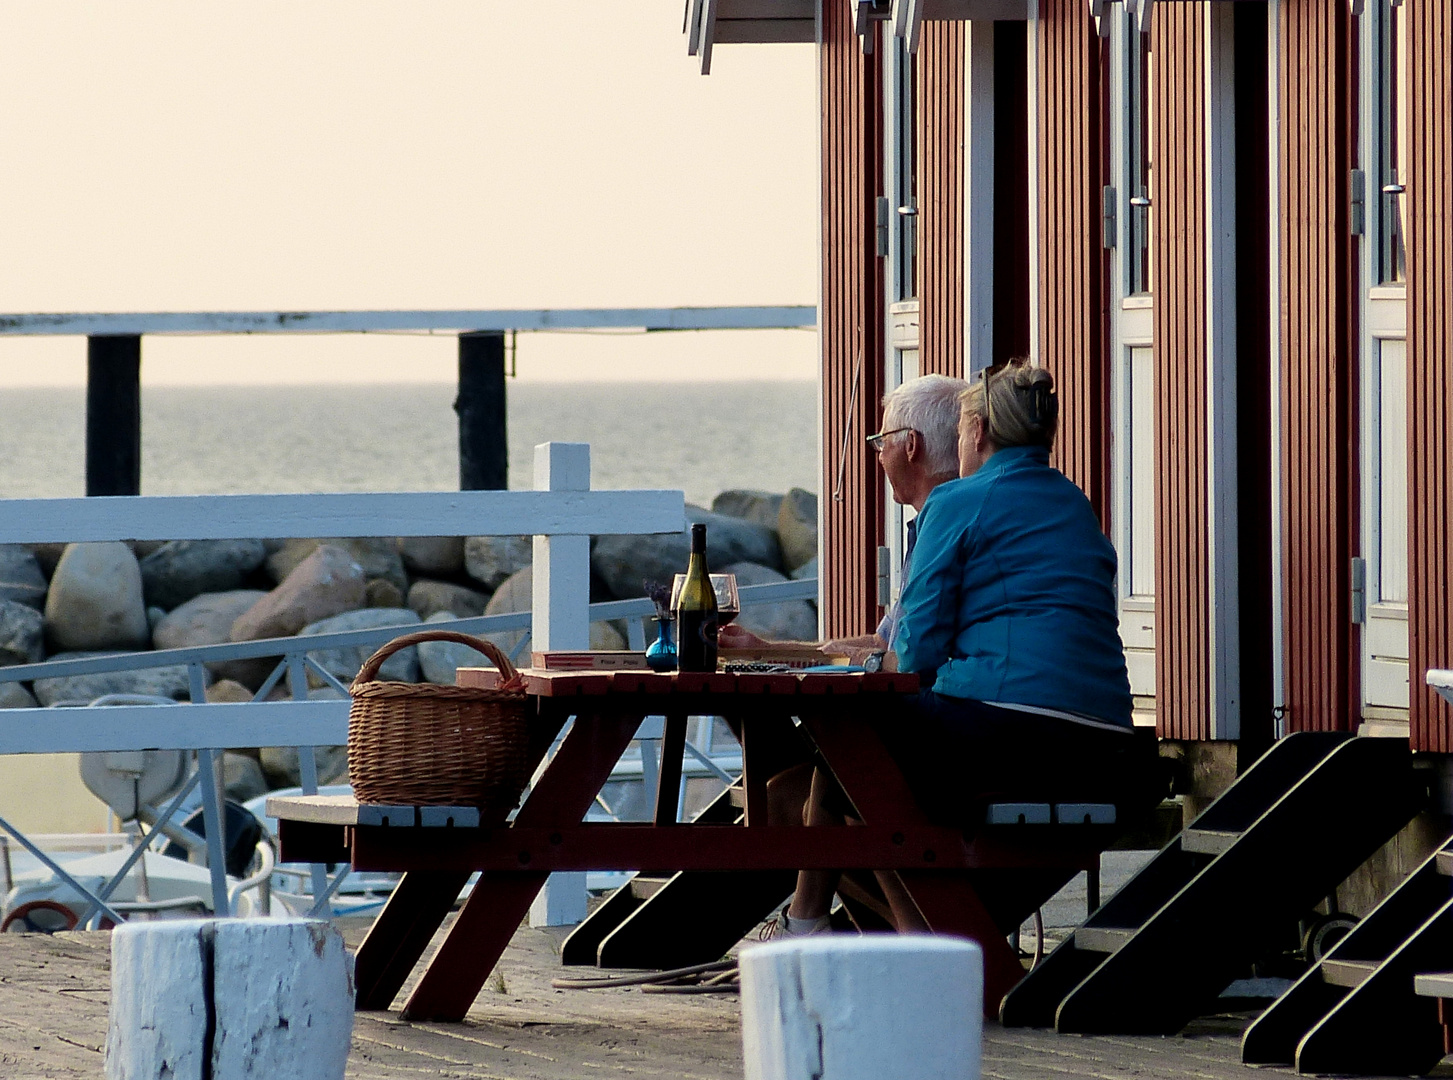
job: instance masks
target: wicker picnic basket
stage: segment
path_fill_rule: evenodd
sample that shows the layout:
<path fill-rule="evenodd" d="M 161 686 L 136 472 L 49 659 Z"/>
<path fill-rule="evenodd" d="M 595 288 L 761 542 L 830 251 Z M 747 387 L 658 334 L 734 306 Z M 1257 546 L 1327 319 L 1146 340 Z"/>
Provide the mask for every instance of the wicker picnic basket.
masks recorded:
<path fill-rule="evenodd" d="M 486 639 L 444 630 L 408 633 L 384 645 L 365 662 L 353 682 L 348 743 L 349 774 L 357 801 L 370 804 L 476 806 L 483 816 L 501 820 L 516 803 L 527 782 L 528 713 L 522 678 L 503 652 Z M 502 683 L 494 689 L 381 681 L 375 677 L 386 658 L 407 647 L 430 641 L 451 641 L 466 645 L 485 655 L 501 673 Z"/>

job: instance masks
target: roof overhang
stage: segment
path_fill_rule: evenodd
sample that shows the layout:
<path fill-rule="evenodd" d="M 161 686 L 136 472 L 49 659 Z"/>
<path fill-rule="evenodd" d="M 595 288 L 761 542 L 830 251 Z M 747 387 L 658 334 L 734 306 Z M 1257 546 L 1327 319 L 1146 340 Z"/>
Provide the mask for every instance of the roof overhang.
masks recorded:
<path fill-rule="evenodd" d="M 688 55 L 699 57 L 702 75 L 709 74 L 713 47 L 717 44 L 813 43 L 816 39 L 815 0 L 687 0 L 684 29 L 688 37 Z"/>
<path fill-rule="evenodd" d="M 1034 16 L 1035 0 L 893 0 L 892 23 L 895 35 L 905 40 L 911 53 L 917 51 L 923 22 L 930 21 L 1026 21 Z"/>

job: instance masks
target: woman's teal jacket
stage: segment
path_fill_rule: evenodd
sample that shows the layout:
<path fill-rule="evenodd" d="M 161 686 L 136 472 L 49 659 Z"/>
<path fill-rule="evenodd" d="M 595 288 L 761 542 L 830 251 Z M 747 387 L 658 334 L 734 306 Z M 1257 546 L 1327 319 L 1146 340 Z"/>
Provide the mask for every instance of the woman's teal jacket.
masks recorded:
<path fill-rule="evenodd" d="M 1128 727 L 1131 723 L 1131 699 L 1117 616 L 1116 556 L 1083 492 L 1048 462 L 1048 451 L 1040 446 L 999 449 L 975 474 L 939 485 L 929 495 L 919 515 L 910 572 L 901 594 L 902 612 L 895 644 L 900 669 L 934 675 L 933 690 L 951 697 L 1060 710 Z"/>

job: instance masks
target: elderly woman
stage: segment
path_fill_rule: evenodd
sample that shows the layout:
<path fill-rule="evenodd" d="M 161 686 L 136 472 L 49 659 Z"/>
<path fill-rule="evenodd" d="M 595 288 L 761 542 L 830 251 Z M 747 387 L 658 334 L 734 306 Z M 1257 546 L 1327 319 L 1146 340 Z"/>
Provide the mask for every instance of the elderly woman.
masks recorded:
<path fill-rule="evenodd" d="M 1134 752 L 1128 679 L 1117 623 L 1115 591 L 1116 558 L 1085 495 L 1048 461 L 1058 424 L 1058 403 L 1050 374 L 1021 360 L 989 369 L 961 395 L 959 438 L 960 478 L 933 488 L 918 514 L 912 573 L 905 584 L 893 648 L 899 670 L 922 673 L 926 689 L 906 701 L 905 713 L 883 719 L 879 731 L 926 811 L 941 822 L 971 826 L 987 793 L 1113 798 L 1122 791 Z M 835 880 L 830 875 L 804 872 L 782 928 L 789 934 L 824 929 Z M 848 810 L 830 778 L 818 772 L 807 814 L 809 823 L 830 823 Z M 918 921 L 888 874 L 879 877 L 902 929 Z"/>

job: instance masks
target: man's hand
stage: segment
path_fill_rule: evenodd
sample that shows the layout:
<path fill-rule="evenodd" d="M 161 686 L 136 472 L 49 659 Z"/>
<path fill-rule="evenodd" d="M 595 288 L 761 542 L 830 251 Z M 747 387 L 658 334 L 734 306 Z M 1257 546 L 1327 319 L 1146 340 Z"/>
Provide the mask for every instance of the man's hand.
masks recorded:
<path fill-rule="evenodd" d="M 750 648 L 761 648 L 771 645 L 771 642 L 757 635 L 734 623 L 719 628 L 717 642 L 719 648 L 737 649 Z"/>
<path fill-rule="evenodd" d="M 886 651 L 888 644 L 875 634 L 828 640 L 820 646 L 821 651 L 828 655 L 846 656 L 851 665 L 861 666 L 871 653 Z"/>

